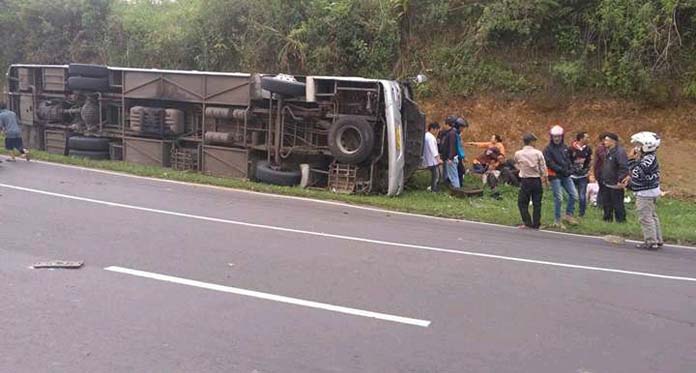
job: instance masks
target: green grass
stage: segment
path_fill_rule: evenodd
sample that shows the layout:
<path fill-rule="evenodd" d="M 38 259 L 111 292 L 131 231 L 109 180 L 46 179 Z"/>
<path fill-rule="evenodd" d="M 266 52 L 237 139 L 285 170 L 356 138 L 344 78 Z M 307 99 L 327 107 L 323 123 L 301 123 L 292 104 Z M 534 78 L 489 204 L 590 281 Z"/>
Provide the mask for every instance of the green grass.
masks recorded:
<path fill-rule="evenodd" d="M 164 168 L 138 165 L 112 161 L 97 161 L 73 158 L 37 151 L 31 152 L 35 159 L 51 162 L 126 173 L 135 175 L 239 189 L 344 202 L 357 205 L 368 205 L 398 211 L 508 225 L 516 225 L 521 223 L 516 205 L 517 189 L 509 186 L 499 188 L 503 198 L 499 200 L 492 199 L 487 191 L 485 197 L 461 199 L 453 197 L 446 193 L 432 193 L 425 190 L 429 182 L 429 173 L 421 171 L 415 175 L 404 193 L 398 197 L 390 197 L 379 195 L 352 195 L 336 194 L 325 190 L 303 189 L 296 187 L 282 187 L 242 180 L 216 177 L 193 172 L 176 171 Z M 658 212 L 662 222 L 663 234 L 666 241 L 681 244 L 696 244 L 696 203 L 670 198 L 663 198 L 658 203 Z M 627 208 L 628 212 L 628 222 L 623 224 L 602 222 L 600 209 L 588 207 L 587 215 L 578 226 L 568 227 L 567 232 L 594 235 L 615 235 L 635 239 L 642 239 L 633 204 L 629 204 Z M 550 189 L 544 192 L 542 224 L 551 223 L 553 218 L 553 203 Z M 467 177 L 466 185 L 477 185 L 481 181 L 471 177 Z"/>

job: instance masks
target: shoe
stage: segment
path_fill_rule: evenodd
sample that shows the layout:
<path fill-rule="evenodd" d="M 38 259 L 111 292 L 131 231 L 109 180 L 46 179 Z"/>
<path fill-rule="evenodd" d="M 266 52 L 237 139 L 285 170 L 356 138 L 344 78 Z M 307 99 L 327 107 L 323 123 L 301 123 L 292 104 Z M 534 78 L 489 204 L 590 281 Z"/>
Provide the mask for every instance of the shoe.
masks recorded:
<path fill-rule="evenodd" d="M 521 225 L 517 225 L 517 228 L 520 229 L 531 229 L 533 228 L 524 224 L 519 224 Z"/>
<path fill-rule="evenodd" d="M 657 242 L 657 246 L 661 248 L 664 244 L 664 242 Z"/>
<path fill-rule="evenodd" d="M 660 249 L 660 246 L 656 243 L 652 243 L 644 242 L 639 244 L 638 245 L 637 243 L 636 248 L 644 250 L 650 250 L 652 251 Z"/>
<path fill-rule="evenodd" d="M 566 215 L 561 219 L 571 225 L 578 225 L 578 221 L 571 215 Z"/>
<path fill-rule="evenodd" d="M 554 222 L 553 224 L 548 227 L 553 228 L 555 228 L 563 230 L 565 230 L 567 229 L 565 225 L 561 222 Z"/>

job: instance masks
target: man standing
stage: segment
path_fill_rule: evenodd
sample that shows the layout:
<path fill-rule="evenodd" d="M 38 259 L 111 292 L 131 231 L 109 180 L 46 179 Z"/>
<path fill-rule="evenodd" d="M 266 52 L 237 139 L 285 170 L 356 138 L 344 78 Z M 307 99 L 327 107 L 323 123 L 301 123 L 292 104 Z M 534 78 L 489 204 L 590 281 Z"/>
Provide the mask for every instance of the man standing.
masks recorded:
<path fill-rule="evenodd" d="M 456 189 L 460 188 L 459 179 L 457 171 L 458 154 L 457 151 L 457 134 L 452 125 L 454 121 L 445 120 L 444 130 L 440 137 L 441 139 L 440 149 L 441 157 L 444 163 L 446 177 L 451 187 Z"/>
<path fill-rule="evenodd" d="M 431 173 L 431 184 L 429 188 L 432 192 L 439 192 L 440 167 L 442 161 L 438 152 L 437 141 L 437 136 L 441 126 L 437 122 L 433 122 L 428 125 L 428 130 L 425 135 L 425 141 L 423 151 L 423 166 L 428 168 Z"/>
<path fill-rule="evenodd" d="M 614 133 L 607 133 L 604 140 L 604 144 L 607 150 L 606 156 L 603 162 L 601 173 L 601 183 L 606 187 L 603 199 L 604 214 L 603 219 L 609 222 L 615 219 L 618 222 L 625 222 L 626 218 L 624 203 L 625 185 L 622 183 L 628 174 L 628 161 L 626 152 L 618 143 L 619 137 Z"/>
<path fill-rule="evenodd" d="M 578 193 L 579 201 L 579 216 L 584 217 L 586 211 L 587 201 L 587 186 L 589 181 L 588 179 L 592 155 L 592 150 L 589 145 L 590 139 L 589 135 L 585 132 L 579 132 L 576 136 L 576 140 L 572 143 L 570 155 L 572 164 L 572 170 L 571 177 Z"/>
<path fill-rule="evenodd" d="M 534 145 L 537 139 L 533 134 L 525 134 L 523 138 L 524 147 L 515 153 L 514 158 L 516 168 L 519 170 L 520 182 L 520 188 L 518 196 L 518 206 L 523 223 L 520 227 L 539 229 L 541 216 L 541 207 L 543 191 L 542 183 L 548 183 L 547 174 L 547 167 L 543 153 L 535 148 Z M 531 198 L 533 209 L 533 214 L 530 218 L 529 209 L 529 204 Z"/>
<path fill-rule="evenodd" d="M 469 125 L 467 120 L 461 117 L 459 117 L 455 120 L 453 125 L 457 133 L 457 151 L 458 157 L 457 168 L 459 179 L 460 186 L 463 186 L 464 182 L 464 176 L 466 171 L 465 164 L 466 157 L 464 148 L 462 144 L 462 130 L 469 127 Z"/>
<path fill-rule="evenodd" d="M 561 126 L 557 125 L 551 128 L 550 133 L 551 141 L 545 149 L 544 154 L 548 170 L 548 174 L 554 197 L 554 227 L 564 228 L 561 219 L 561 208 L 563 189 L 567 193 L 568 198 L 565 215 L 563 216 L 563 220 L 573 225 L 578 223 L 573 217 L 575 206 L 575 202 L 578 198 L 578 194 L 574 184 L 570 177 L 571 173 L 571 162 L 569 149 L 564 142 L 564 130 Z"/>
<path fill-rule="evenodd" d="M 606 195 L 606 188 L 602 182 L 601 175 L 604 159 L 605 161 L 607 150 L 604 144 L 604 139 L 606 136 L 606 132 L 604 132 L 599 135 L 597 147 L 595 151 L 594 161 L 593 168 L 593 174 L 596 181 L 598 185 L 597 200 L 597 206 L 603 207 L 604 196 Z"/>
<path fill-rule="evenodd" d="M 655 133 L 645 131 L 632 135 L 631 142 L 634 146 L 629 157 L 629 178 L 624 180 L 624 184 L 636 193 L 636 209 L 644 238 L 644 242 L 636 246 L 641 249 L 658 250 L 663 244 L 663 240 L 660 223 L 656 209 L 657 198 L 661 196 L 660 183 L 660 170 L 656 152 L 660 144 L 660 138 Z"/>
<path fill-rule="evenodd" d="M 30 160 L 28 151 L 23 146 L 21 129 L 15 113 L 6 109 L 5 103 L 0 103 L 0 129 L 4 132 L 5 138 L 5 147 L 10 153 L 11 158 L 10 161 L 14 162 L 18 153 L 24 156 L 27 161 Z"/>

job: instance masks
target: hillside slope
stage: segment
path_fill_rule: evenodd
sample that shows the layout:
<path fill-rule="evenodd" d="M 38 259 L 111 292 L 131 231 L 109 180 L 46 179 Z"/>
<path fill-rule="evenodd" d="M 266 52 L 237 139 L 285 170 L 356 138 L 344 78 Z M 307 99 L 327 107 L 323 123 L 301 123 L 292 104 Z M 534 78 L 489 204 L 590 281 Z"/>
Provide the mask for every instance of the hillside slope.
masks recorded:
<path fill-rule="evenodd" d="M 618 133 L 623 141 L 628 141 L 631 134 L 643 130 L 655 131 L 662 136 L 663 142 L 659 154 L 663 171 L 663 179 L 664 189 L 681 197 L 696 198 L 696 114 L 696 105 L 692 104 L 664 107 L 647 107 L 631 101 L 611 99 L 589 99 L 577 98 L 558 101 L 546 99 L 526 100 L 503 100 L 490 97 L 472 99 L 429 99 L 421 102 L 429 120 L 441 121 L 449 114 L 454 113 L 465 116 L 471 124 L 470 128 L 464 132 L 465 141 L 473 140 L 482 141 L 490 138 L 491 134 L 500 134 L 509 150 L 518 149 L 521 145 L 520 137 L 527 132 L 532 132 L 541 139 L 539 146 L 544 145 L 548 139 L 547 130 L 554 124 L 561 124 L 572 137 L 579 131 L 588 131 L 594 139 L 603 131 L 610 131 Z M 471 159 L 481 151 L 475 149 L 467 149 L 468 158 Z"/>

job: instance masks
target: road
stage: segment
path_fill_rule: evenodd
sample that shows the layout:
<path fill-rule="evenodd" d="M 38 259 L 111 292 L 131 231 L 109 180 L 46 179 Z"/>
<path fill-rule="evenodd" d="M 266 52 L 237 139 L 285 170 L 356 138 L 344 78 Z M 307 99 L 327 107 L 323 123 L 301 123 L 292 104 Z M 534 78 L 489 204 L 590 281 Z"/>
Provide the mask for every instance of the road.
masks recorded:
<path fill-rule="evenodd" d="M 0 372 L 670 372 L 696 372 L 696 249 L 666 246 L 661 252 L 638 251 L 629 245 L 615 246 L 598 239 L 396 213 L 337 204 L 145 179 L 62 166 L 22 162 L 0 164 Z M 30 269 L 34 262 L 56 259 L 86 261 L 78 270 Z"/>

